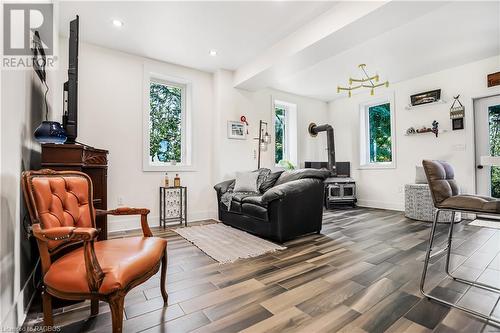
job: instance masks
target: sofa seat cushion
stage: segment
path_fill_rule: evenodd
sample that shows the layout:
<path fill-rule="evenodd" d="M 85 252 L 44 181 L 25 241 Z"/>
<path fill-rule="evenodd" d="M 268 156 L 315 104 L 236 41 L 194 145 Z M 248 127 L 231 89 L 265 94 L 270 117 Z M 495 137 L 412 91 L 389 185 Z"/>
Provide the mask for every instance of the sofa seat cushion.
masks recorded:
<path fill-rule="evenodd" d="M 235 192 L 232 194 L 232 198 L 230 202 L 230 207 L 229 211 L 233 212 L 242 213 L 242 209 L 241 208 L 243 201 L 245 198 L 255 196 L 260 194 L 256 192 Z"/>
<path fill-rule="evenodd" d="M 250 203 L 242 203 L 241 208 L 241 213 L 245 215 L 253 217 L 264 221 L 268 221 L 268 211 L 266 207 L 264 207 Z"/>
<path fill-rule="evenodd" d="M 255 192 L 234 192 L 232 199 L 232 201 L 241 202 L 239 203 L 243 202 L 243 199 L 249 197 L 261 195 L 259 193 Z"/>
<path fill-rule="evenodd" d="M 95 253 L 102 270 L 105 275 L 102 284 L 99 289 L 99 293 L 108 294 L 120 289 L 123 289 L 136 279 L 148 274 L 160 261 L 165 252 L 167 241 L 168 240 L 156 237 L 132 237 L 126 238 L 95 242 Z M 44 283 L 49 287 L 62 292 L 83 294 L 82 293 L 90 293 L 87 281 L 87 276 L 83 251 L 82 247 L 63 256 L 54 262 L 52 264 L 44 277 Z"/>
<path fill-rule="evenodd" d="M 263 202 L 262 197 L 262 195 L 258 195 L 260 196 L 249 196 L 242 198 L 242 203 L 248 203 L 252 204 L 266 208 L 267 207 L 267 203 Z"/>
<path fill-rule="evenodd" d="M 485 196 L 473 195 L 458 195 L 447 198 L 439 204 L 439 208 L 446 208 L 466 210 L 489 213 L 500 213 L 500 200 L 495 198 Z"/>

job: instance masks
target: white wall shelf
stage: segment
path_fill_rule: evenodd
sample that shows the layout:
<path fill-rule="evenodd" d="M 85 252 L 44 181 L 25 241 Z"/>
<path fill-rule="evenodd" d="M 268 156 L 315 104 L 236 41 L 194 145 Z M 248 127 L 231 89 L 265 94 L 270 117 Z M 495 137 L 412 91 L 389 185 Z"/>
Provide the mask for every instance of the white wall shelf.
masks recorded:
<path fill-rule="evenodd" d="M 415 109 L 420 108 L 431 106 L 438 104 L 445 104 L 448 102 L 440 98 L 440 100 L 430 103 L 420 104 L 422 105 L 416 105 L 414 106 L 410 104 L 405 107 L 406 110 L 411 110 Z"/>

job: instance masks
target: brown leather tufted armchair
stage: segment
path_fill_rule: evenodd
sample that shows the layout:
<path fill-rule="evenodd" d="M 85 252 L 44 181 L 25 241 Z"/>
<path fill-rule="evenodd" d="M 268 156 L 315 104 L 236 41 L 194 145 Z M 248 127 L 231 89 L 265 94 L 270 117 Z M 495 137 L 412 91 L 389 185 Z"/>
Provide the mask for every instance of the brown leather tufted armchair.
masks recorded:
<path fill-rule="evenodd" d="M 53 326 L 51 295 L 68 300 L 91 300 L 91 315 L 98 315 L 98 304 L 100 300 L 109 303 L 111 309 L 113 332 L 122 332 L 124 298 L 127 292 L 131 289 L 147 280 L 159 270 L 161 263 L 161 294 L 166 305 L 168 297 L 165 289 L 167 262 L 166 248 L 167 240 L 153 236 L 147 222 L 148 209 L 122 208 L 109 211 L 95 211 L 92 202 L 92 182 L 86 174 L 74 171 L 55 171 L 46 169 L 39 171 L 30 171 L 22 173 L 22 186 L 31 219 L 33 233 L 36 238 L 41 258 L 43 281 L 42 300 L 45 326 Z M 95 229 L 95 213 L 114 215 L 140 215 L 143 237 L 134 237 L 94 242 L 100 230 Z M 60 255 L 61 251 L 70 247 L 77 247 L 68 253 Z"/>

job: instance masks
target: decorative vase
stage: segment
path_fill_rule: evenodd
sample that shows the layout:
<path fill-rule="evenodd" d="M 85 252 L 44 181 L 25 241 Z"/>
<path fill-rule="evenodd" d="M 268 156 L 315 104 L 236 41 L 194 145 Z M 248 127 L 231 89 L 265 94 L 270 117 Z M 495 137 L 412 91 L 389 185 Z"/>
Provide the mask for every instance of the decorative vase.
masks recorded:
<path fill-rule="evenodd" d="M 65 131 L 62 127 L 60 123 L 53 121 L 43 121 L 37 128 L 34 133 L 35 140 L 42 144 L 46 143 L 50 143 L 61 144 L 65 142 L 67 138 Z"/>

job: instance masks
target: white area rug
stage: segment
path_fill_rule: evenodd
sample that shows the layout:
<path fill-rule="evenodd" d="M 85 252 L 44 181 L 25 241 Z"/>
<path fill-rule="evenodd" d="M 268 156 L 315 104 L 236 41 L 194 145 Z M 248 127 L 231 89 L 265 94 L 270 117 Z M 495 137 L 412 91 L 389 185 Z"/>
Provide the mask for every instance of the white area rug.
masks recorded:
<path fill-rule="evenodd" d="M 230 263 L 239 259 L 255 257 L 268 253 L 286 249 L 286 247 L 283 247 L 245 232 L 225 225 L 220 222 L 215 224 L 211 224 L 174 229 L 174 231 L 184 238 L 192 243 L 208 255 L 220 263 Z"/>
<path fill-rule="evenodd" d="M 496 229 L 500 229 L 500 220 L 496 221 L 486 220 L 481 219 L 477 219 L 472 222 L 468 225 L 483 227 L 491 228 Z"/>

